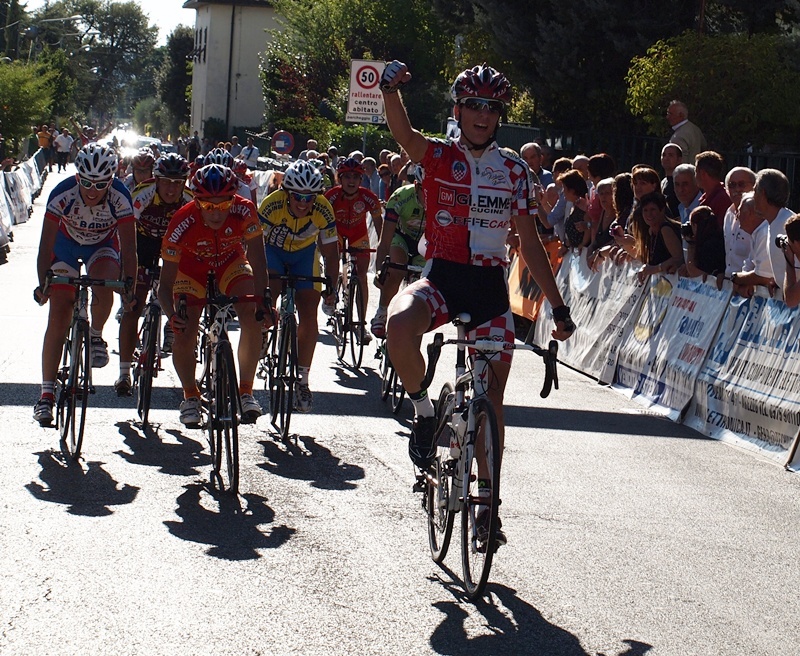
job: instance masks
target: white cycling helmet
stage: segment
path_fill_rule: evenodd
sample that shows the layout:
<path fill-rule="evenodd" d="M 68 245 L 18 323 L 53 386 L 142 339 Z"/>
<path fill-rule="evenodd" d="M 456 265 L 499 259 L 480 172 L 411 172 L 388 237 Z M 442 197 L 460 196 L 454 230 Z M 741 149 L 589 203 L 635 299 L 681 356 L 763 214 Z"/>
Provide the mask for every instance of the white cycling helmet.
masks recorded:
<path fill-rule="evenodd" d="M 95 181 L 102 181 L 112 179 L 117 169 L 118 163 L 118 158 L 116 153 L 113 148 L 96 143 L 92 143 L 85 146 L 78 152 L 74 163 L 79 176 L 88 180 Z"/>
<path fill-rule="evenodd" d="M 301 193 L 322 193 L 324 187 L 324 183 L 322 175 L 319 170 L 308 162 L 303 160 L 299 160 L 292 163 L 285 172 L 282 187 L 287 191 Z"/>

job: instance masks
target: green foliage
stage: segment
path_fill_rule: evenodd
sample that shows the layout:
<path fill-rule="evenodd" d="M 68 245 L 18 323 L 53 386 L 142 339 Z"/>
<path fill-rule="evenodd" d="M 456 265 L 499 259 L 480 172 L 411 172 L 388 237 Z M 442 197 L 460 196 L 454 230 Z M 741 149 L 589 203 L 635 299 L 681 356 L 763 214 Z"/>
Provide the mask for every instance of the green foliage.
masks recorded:
<path fill-rule="evenodd" d="M 508 110 L 508 122 L 514 123 L 531 124 L 534 122 L 536 114 L 536 102 L 532 95 L 527 90 L 523 90 L 519 93 L 517 93 Z"/>
<path fill-rule="evenodd" d="M 655 43 L 644 56 L 633 60 L 626 79 L 628 83 L 627 106 L 634 115 L 642 117 L 652 134 L 663 134 L 666 128 L 664 113 L 670 99 L 681 99 L 690 108 L 690 118 L 701 126 L 710 144 L 717 149 L 738 148 L 750 143 L 758 146 L 771 141 L 783 142 L 787 137 L 795 137 L 800 126 L 800 114 L 796 111 L 800 98 L 800 73 L 786 63 L 787 41 L 781 36 L 761 34 L 750 37 L 743 35 L 708 36 L 689 31 L 678 37 Z M 701 65 L 702 75 L 697 73 Z"/>
<path fill-rule="evenodd" d="M 35 64 L 27 64 L 17 61 L 10 64 L 0 64 L 0 131 L 6 139 L 12 142 L 15 149 L 30 132 L 32 125 L 39 124 L 45 119 L 49 120 L 53 99 L 53 75 L 48 72 L 42 73 Z M 14 152 L 11 147 L 8 152 Z"/>
<path fill-rule="evenodd" d="M 190 97 L 187 97 L 187 89 L 191 84 L 191 66 L 187 64 L 187 56 L 192 50 L 194 46 L 194 37 L 192 28 L 184 26 L 179 26 L 168 36 L 164 61 L 156 76 L 156 84 L 160 100 L 170 111 L 169 130 L 174 133 L 180 123 L 188 123 L 190 116 Z"/>
<path fill-rule="evenodd" d="M 61 49 L 46 49 L 39 57 L 36 63 L 40 75 L 48 75 L 53 101 L 51 112 L 53 116 L 66 116 L 72 114 L 75 108 L 74 93 L 77 83 L 71 68 L 70 59 L 65 51 Z"/>
<path fill-rule="evenodd" d="M 383 148 L 397 153 L 399 147 L 386 127 L 379 127 L 371 125 L 366 125 L 366 150 L 364 150 L 364 126 L 334 126 L 330 133 L 330 141 L 325 143 L 336 146 L 340 155 L 345 155 L 355 150 L 359 150 L 370 156 L 376 157 Z M 321 141 L 319 146 L 324 147 Z"/>

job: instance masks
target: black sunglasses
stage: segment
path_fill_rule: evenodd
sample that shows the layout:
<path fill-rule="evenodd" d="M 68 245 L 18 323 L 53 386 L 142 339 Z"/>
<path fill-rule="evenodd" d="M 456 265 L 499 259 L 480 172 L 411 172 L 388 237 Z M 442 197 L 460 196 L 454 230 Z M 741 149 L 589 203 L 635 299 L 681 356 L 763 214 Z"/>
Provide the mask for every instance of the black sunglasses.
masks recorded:
<path fill-rule="evenodd" d="M 461 106 L 473 111 L 479 111 L 486 110 L 490 112 L 500 114 L 504 108 L 504 102 L 497 100 L 490 100 L 478 98 L 468 98 L 462 100 L 460 103 Z"/>

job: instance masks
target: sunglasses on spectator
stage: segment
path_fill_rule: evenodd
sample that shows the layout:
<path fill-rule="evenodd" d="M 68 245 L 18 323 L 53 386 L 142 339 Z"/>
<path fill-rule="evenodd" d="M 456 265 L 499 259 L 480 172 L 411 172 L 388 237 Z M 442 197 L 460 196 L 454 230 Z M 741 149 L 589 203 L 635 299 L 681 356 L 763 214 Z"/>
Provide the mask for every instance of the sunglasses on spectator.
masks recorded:
<path fill-rule="evenodd" d="M 473 111 L 479 111 L 486 110 L 490 112 L 500 114 L 504 108 L 504 103 L 501 101 L 476 98 L 468 98 L 462 100 L 460 103 L 461 106 Z"/>
<path fill-rule="evenodd" d="M 96 189 L 101 191 L 106 189 L 112 182 L 110 180 L 97 182 L 88 180 L 80 177 L 79 181 L 81 186 L 86 189 L 90 189 L 93 187 Z"/>
<path fill-rule="evenodd" d="M 207 211 L 224 211 L 230 209 L 233 203 L 233 199 L 226 200 L 216 203 L 209 201 L 195 198 L 195 200 L 198 205 L 202 210 Z"/>
<path fill-rule="evenodd" d="M 316 198 L 317 194 L 311 193 L 307 194 L 303 194 L 295 192 L 291 192 L 290 194 L 292 198 L 296 201 L 300 203 L 308 203 L 314 201 Z"/>

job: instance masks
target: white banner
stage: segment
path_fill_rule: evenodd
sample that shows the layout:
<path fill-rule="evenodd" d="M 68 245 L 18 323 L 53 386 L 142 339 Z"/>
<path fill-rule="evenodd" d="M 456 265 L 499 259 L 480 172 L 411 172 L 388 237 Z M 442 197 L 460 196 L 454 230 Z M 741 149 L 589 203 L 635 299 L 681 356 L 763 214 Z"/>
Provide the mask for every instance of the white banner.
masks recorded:
<path fill-rule="evenodd" d="M 645 291 L 633 321 L 629 322 L 619 350 L 617 370 L 614 388 L 675 421 L 679 421 L 694 394 L 694 383 L 712 344 L 717 327 L 725 312 L 733 287 L 727 282 L 721 291 L 717 289 L 712 278 L 705 282 L 700 278 L 684 278 L 659 275 L 650 277 L 645 284 Z"/>
<path fill-rule="evenodd" d="M 759 286 L 754 297 L 747 299 L 735 296 L 730 300 L 714 344 L 697 380 L 694 399 L 684 423 L 707 435 L 743 446 L 784 462 L 797 434 L 800 418 L 800 308 L 789 309 L 781 300 L 769 298 L 763 288 Z"/>
<path fill-rule="evenodd" d="M 559 346 L 559 360 L 607 384 L 612 383 L 617 362 L 617 351 L 630 316 L 639 302 L 643 289 L 636 279 L 635 272 L 637 268 L 627 264 L 618 266 L 606 258 L 600 271 L 594 274 L 588 266 L 585 252 L 577 257 L 571 252 L 566 255 L 557 276 L 557 284 L 566 305 L 570 307 L 572 317 L 578 328 L 570 338 Z M 536 339 L 538 344 L 547 344 L 552 321 L 537 321 Z M 551 307 L 546 301 L 540 316 L 549 318 Z"/>
<path fill-rule="evenodd" d="M 385 124 L 383 95 L 378 85 L 385 66 L 385 62 L 368 60 L 351 60 L 350 81 L 347 112 L 345 121 L 349 122 L 379 124 Z"/>

